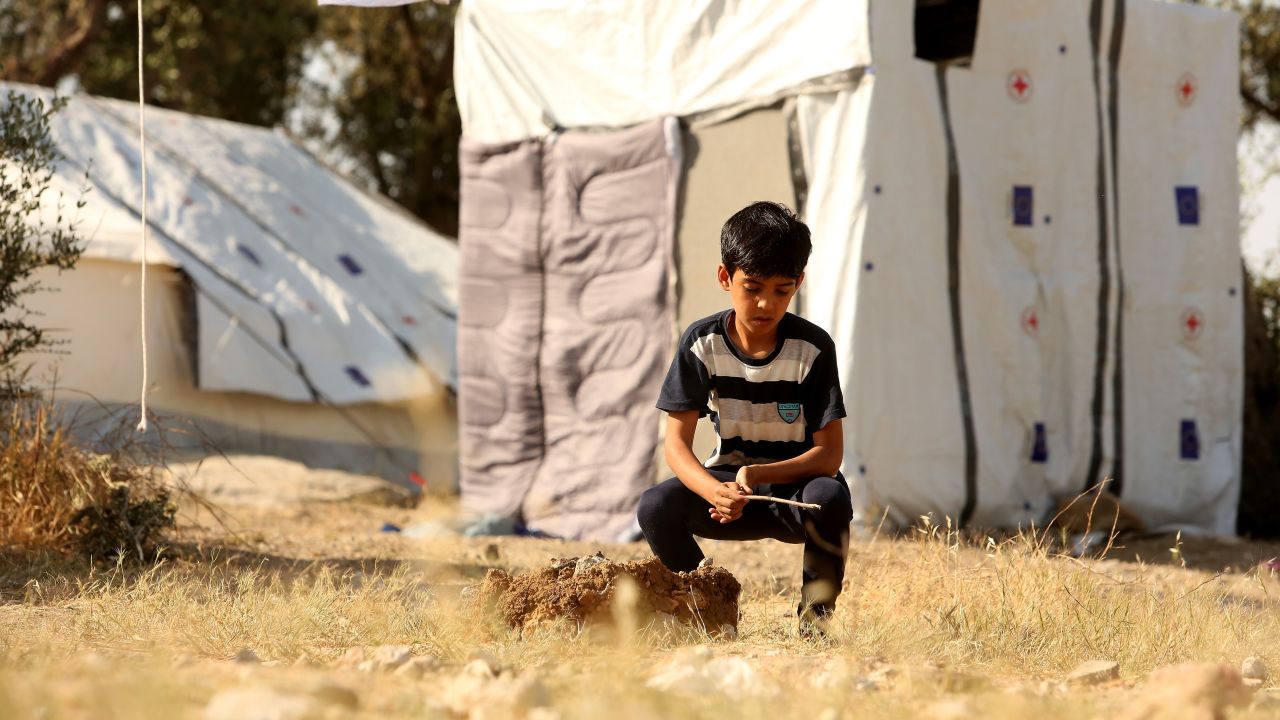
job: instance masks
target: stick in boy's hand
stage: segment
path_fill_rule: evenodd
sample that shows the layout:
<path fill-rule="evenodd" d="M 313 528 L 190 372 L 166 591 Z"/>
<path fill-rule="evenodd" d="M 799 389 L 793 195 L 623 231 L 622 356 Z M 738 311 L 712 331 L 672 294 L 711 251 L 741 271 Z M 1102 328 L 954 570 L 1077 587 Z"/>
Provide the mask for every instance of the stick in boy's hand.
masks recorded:
<path fill-rule="evenodd" d="M 753 500 L 773 502 L 808 509 L 820 510 L 823 506 L 813 503 L 806 503 L 787 499 L 768 496 L 757 496 L 753 495 L 746 498 L 748 501 Z"/>

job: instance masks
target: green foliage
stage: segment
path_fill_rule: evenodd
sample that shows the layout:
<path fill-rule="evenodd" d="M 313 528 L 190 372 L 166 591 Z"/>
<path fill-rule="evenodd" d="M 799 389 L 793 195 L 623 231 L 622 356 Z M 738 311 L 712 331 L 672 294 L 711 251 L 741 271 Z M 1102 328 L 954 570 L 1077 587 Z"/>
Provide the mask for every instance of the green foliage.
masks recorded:
<path fill-rule="evenodd" d="M 457 149 L 462 130 L 453 87 L 453 20 L 456 8 L 432 2 L 394 8 L 326 8 L 322 15 L 313 55 L 336 82 L 312 81 L 307 84 L 303 100 L 333 114 L 331 118 L 315 115 L 304 124 L 303 135 L 326 146 L 335 146 L 358 162 L 358 173 L 370 185 L 442 231 L 457 234 L 458 181 Z"/>
<path fill-rule="evenodd" d="M 147 0 L 144 5 L 146 100 L 151 104 L 235 121 L 268 126 L 282 122 L 301 72 L 305 48 L 315 34 L 318 12 L 315 0 Z M 86 92 L 131 100 L 137 98 L 137 3 L 111 1 L 91 52 L 72 69 Z"/>
<path fill-rule="evenodd" d="M 145 559 L 154 556 L 155 542 L 162 532 L 175 526 L 176 507 L 171 501 L 168 491 L 162 487 L 145 487 L 143 491 L 135 490 L 135 485 L 125 482 L 111 485 L 104 502 L 84 508 L 72 518 L 80 549 L 89 557 L 112 558 L 122 553 L 135 553 L 134 558 Z"/>
<path fill-rule="evenodd" d="M 49 133 L 50 119 L 65 104 L 60 99 L 47 103 L 39 97 L 22 95 L 11 91 L 0 102 L 0 157 L 5 161 L 0 167 L 0 400 L 18 394 L 25 372 L 20 356 L 51 344 L 44 329 L 34 324 L 35 319 L 24 303 L 24 299 L 43 288 L 32 276 L 42 268 L 71 269 L 81 254 L 82 247 L 73 225 L 65 220 L 63 203 L 59 199 L 55 220 L 50 224 L 42 214 L 42 198 L 48 190 L 60 155 Z M 77 209 L 84 204 L 83 194 L 75 205 Z"/>
<path fill-rule="evenodd" d="M 1253 277 L 1249 282 L 1245 300 L 1245 374 L 1242 464 L 1242 490 L 1237 530 L 1243 534 L 1262 537 L 1280 534 L 1280 443 L 1280 280 Z"/>
<path fill-rule="evenodd" d="M 146 101 L 157 106 L 265 126 L 285 124 L 294 110 L 303 137 L 325 150 L 327 159 L 343 158 L 365 186 L 388 196 L 445 233 L 456 233 L 458 196 L 457 149 L 461 127 L 453 91 L 453 8 L 429 2 L 395 8 L 318 8 L 315 0 L 149 0 L 144 4 Z M 0 77 L 48 85 L 74 75 L 86 92 L 124 99 L 137 98 L 137 4 L 126 0 L 28 0 L 18 3 L 0 1 L 0 59 L 8 69 Z"/>

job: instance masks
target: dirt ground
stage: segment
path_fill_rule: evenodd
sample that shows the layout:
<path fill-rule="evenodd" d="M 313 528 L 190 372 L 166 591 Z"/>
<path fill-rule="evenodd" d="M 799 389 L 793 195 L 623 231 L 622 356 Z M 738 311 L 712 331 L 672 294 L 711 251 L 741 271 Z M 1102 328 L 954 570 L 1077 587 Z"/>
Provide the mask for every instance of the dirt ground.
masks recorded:
<path fill-rule="evenodd" d="M 699 717 L 898 717 L 1279 718 L 1280 580 L 1258 564 L 1280 555 L 1280 544 L 1164 536 L 1121 538 L 1103 559 L 1066 557 L 1026 539 L 954 535 L 938 528 L 919 528 L 895 537 L 865 532 L 852 542 L 845 593 L 826 642 L 798 636 L 795 615 L 801 548 L 772 541 L 702 544 L 715 565 L 700 571 L 702 600 L 673 602 L 673 579 L 641 543 L 606 544 L 537 538 L 460 536 L 455 500 L 429 497 L 413 508 L 370 485 L 345 498 L 334 477 L 271 461 L 242 458 L 211 469 L 199 486 L 216 504 L 186 501 L 177 530 L 159 565 L 134 569 L 53 559 L 0 559 L 0 718 L 113 717 L 273 718 L 386 717 L 476 718 Z M 627 601 L 618 599 L 619 576 L 645 578 Z M 608 614 L 607 633 L 593 632 L 585 617 Z M 1263 668 L 1263 679 L 1245 680 L 1251 660 Z M 1104 663 L 1092 676 L 1079 667 L 1089 660 Z M 476 601 L 487 576 L 491 602 Z M 612 562 L 581 561 L 600 552 Z"/>

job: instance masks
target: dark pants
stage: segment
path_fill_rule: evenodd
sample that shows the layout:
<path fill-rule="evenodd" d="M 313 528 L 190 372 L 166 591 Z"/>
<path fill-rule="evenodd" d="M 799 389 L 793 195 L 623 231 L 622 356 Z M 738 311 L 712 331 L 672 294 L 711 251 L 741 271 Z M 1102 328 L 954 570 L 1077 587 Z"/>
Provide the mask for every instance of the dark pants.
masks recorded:
<path fill-rule="evenodd" d="M 757 486 L 754 493 L 821 505 L 821 511 L 759 501 L 749 501 L 738 519 L 724 525 L 709 517 L 710 504 L 673 477 L 642 494 L 638 510 L 639 524 L 653 552 L 672 571 L 690 571 L 695 569 L 704 557 L 693 536 L 719 540 L 754 540 L 770 538 L 789 543 L 804 543 L 802 575 L 801 611 L 808 607 L 822 616 L 831 613 L 842 587 L 852 511 L 849 490 L 841 478 L 819 477 L 805 481 L 786 484 Z M 710 469 L 712 475 L 723 482 L 733 481 L 738 467 L 722 466 Z"/>

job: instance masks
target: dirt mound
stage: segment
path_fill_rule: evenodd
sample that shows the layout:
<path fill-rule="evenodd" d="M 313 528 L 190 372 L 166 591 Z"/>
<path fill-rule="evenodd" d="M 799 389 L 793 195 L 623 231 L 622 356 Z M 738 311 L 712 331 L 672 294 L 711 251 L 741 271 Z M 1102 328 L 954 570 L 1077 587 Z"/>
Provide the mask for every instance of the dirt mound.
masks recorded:
<path fill-rule="evenodd" d="M 614 594 L 621 576 L 630 576 L 638 590 L 634 608 L 640 617 L 656 617 L 662 612 L 682 622 L 719 633 L 726 625 L 736 633 L 741 585 L 727 569 L 711 566 L 688 572 L 671 572 L 657 558 L 617 564 L 598 553 L 593 556 L 552 560 L 551 566 L 512 577 L 501 570 L 489 570 L 479 590 L 479 600 L 487 606 L 492 606 L 511 627 L 523 630 L 543 623 L 566 619 L 583 623 L 612 620 Z"/>

